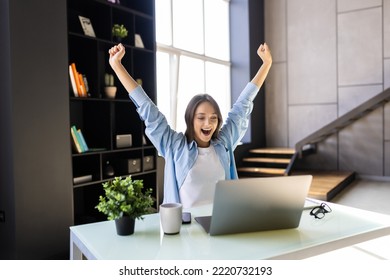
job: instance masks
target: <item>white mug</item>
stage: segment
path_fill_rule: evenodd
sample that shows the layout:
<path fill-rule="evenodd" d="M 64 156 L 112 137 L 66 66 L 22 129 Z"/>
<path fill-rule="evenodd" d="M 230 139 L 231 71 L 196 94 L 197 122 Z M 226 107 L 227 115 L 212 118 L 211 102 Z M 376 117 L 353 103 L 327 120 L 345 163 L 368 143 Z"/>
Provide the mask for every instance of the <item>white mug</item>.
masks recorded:
<path fill-rule="evenodd" d="M 178 234 L 180 231 L 181 226 L 182 222 L 182 204 L 178 203 L 164 203 L 166 204 L 161 204 L 159 210 L 160 216 L 160 220 L 163 231 L 166 234 Z"/>

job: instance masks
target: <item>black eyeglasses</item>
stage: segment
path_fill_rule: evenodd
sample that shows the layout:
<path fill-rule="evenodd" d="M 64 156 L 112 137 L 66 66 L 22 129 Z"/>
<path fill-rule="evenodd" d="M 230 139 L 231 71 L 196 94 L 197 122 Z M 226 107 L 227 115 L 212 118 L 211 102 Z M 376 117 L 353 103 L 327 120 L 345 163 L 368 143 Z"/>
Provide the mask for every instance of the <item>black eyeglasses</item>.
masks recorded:
<path fill-rule="evenodd" d="M 321 203 L 321 205 L 315 207 L 311 210 L 310 215 L 315 217 L 316 219 L 320 219 L 324 218 L 326 213 L 328 213 L 332 212 L 332 210 L 327 204 L 323 203 Z"/>

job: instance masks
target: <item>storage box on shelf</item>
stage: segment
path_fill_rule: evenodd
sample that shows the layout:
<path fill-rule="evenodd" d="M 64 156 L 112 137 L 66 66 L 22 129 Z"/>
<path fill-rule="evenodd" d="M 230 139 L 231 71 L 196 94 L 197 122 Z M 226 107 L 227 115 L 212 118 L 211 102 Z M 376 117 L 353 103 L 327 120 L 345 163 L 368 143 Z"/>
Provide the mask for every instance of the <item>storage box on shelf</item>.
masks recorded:
<path fill-rule="evenodd" d="M 75 224 L 97 221 L 105 219 L 94 207 L 98 202 L 98 197 L 103 193 L 102 183 L 116 176 L 126 176 L 130 174 L 136 179 L 143 179 L 145 186 L 154 188 L 154 195 L 158 202 L 156 186 L 157 182 L 156 165 L 156 151 L 144 134 L 144 126 L 137 113 L 135 108 L 123 86 L 116 79 L 115 84 L 117 90 L 115 98 L 107 98 L 104 92 L 106 73 L 113 73 L 108 62 L 108 49 L 118 43 L 112 35 L 111 31 L 114 24 L 122 24 L 128 29 L 128 36 L 120 42 L 126 47 L 126 55 L 122 62 L 135 79 L 139 79 L 143 87 L 152 100 L 156 100 L 155 47 L 154 14 L 154 0 L 122 0 L 117 4 L 102 0 L 68 0 L 68 40 L 69 64 L 75 63 L 77 70 L 85 75 L 89 90 L 87 96 L 76 97 L 70 83 L 70 124 L 81 129 L 90 150 L 82 153 L 72 152 L 74 191 L 74 202 Z M 82 27 L 79 15 L 89 20 L 95 36 L 86 35 Z M 117 135 L 131 135 L 129 145 L 117 145 Z M 143 47 L 135 47 L 135 37 L 137 33 L 142 39 Z M 139 158 L 139 169 L 128 164 Z"/>

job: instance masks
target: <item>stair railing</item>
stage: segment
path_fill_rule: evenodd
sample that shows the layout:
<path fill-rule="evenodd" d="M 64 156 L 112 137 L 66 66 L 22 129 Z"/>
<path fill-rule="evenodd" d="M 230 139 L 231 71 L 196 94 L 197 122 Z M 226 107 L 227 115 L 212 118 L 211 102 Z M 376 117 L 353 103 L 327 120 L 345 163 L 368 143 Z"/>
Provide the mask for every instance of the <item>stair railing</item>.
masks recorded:
<path fill-rule="evenodd" d="M 299 157 L 302 157 L 303 149 L 308 146 L 312 149 L 315 149 L 317 143 L 322 141 L 328 137 L 338 132 L 342 129 L 388 102 L 390 101 L 390 88 L 387 89 L 375 96 L 371 98 L 335 120 L 297 142 L 295 146 L 295 150 L 299 155 Z"/>

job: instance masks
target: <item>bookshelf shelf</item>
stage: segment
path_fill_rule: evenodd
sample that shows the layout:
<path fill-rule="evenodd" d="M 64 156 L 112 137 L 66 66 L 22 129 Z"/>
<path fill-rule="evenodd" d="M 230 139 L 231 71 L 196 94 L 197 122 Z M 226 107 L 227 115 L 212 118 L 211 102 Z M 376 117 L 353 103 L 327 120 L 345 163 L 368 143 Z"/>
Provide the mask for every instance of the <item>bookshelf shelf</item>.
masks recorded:
<path fill-rule="evenodd" d="M 113 74 L 108 62 L 108 49 L 117 43 L 111 35 L 112 26 L 116 23 L 125 25 L 129 35 L 120 42 L 126 47 L 126 55 L 122 62 L 135 79 L 142 79 L 142 85 L 152 100 L 156 101 L 156 79 L 155 66 L 156 62 L 155 37 L 154 0 L 121 0 L 119 4 L 114 4 L 104 0 L 67 0 L 68 36 L 68 55 L 69 65 L 74 62 L 78 72 L 85 75 L 88 87 L 88 95 L 81 97 L 76 97 L 70 80 L 69 93 L 70 125 L 76 127 L 81 130 L 90 150 L 79 154 L 73 147 L 71 151 L 73 178 L 74 223 L 79 224 L 107 219 L 94 208 L 98 201 L 99 195 L 103 194 L 102 183 L 117 176 L 126 176 L 131 174 L 133 178 L 143 180 L 145 186 L 154 188 L 153 194 L 158 202 L 156 159 L 157 155 L 155 148 L 144 135 L 144 125 L 140 119 L 133 103 L 128 97 L 127 92 L 115 77 L 115 85 L 117 89 L 115 99 L 107 98 L 104 92 L 106 73 Z M 89 19 L 95 36 L 85 35 L 79 16 Z M 117 149 L 117 135 L 131 135 L 131 145 Z M 135 47 L 135 34 L 141 35 L 144 48 Z M 108 161 L 115 174 L 110 173 L 105 170 Z"/>

